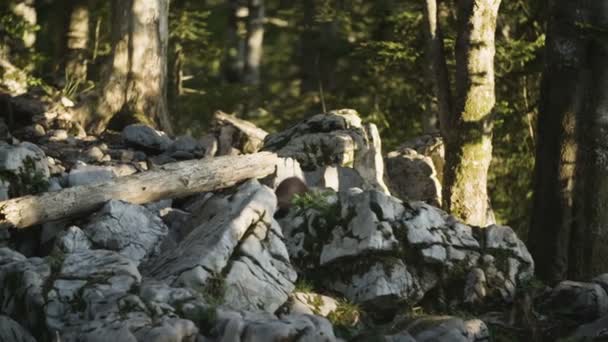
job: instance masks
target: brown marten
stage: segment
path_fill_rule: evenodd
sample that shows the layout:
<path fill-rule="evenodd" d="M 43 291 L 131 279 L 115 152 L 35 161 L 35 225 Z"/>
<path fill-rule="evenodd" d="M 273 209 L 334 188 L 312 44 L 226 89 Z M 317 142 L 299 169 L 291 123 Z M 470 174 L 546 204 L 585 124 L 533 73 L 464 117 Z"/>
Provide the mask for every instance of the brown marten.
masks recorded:
<path fill-rule="evenodd" d="M 304 181 L 297 177 L 290 177 L 285 179 L 280 183 L 275 192 L 277 199 L 277 211 L 275 215 L 277 217 L 282 217 L 286 215 L 289 209 L 292 205 L 292 201 L 293 197 L 297 194 L 301 194 L 310 191 L 309 187 L 304 183 Z"/>

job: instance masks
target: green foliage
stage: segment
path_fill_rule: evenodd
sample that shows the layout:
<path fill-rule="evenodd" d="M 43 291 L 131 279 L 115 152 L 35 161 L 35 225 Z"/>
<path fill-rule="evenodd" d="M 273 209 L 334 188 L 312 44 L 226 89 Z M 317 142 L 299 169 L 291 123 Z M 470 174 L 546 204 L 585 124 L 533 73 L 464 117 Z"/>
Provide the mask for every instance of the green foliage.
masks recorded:
<path fill-rule="evenodd" d="M 307 280 L 303 279 L 297 279 L 299 280 L 295 283 L 295 287 L 294 291 L 299 292 L 304 292 L 306 293 L 313 292 L 315 287 L 314 287 L 313 283 Z"/>
<path fill-rule="evenodd" d="M 170 25 L 169 38 L 185 46 L 200 47 L 200 44 L 208 44 L 210 34 L 207 28 L 207 22 L 210 12 L 202 10 L 193 10 L 190 8 L 174 7 L 170 14 Z"/>
<path fill-rule="evenodd" d="M 293 195 L 292 201 L 291 201 L 295 209 L 299 210 L 308 209 L 312 209 L 316 210 L 320 212 L 322 217 L 328 218 L 335 214 L 335 206 L 328 201 L 328 197 L 335 193 L 331 191 L 322 191 L 315 190 Z"/>
<path fill-rule="evenodd" d="M 212 275 L 207 281 L 202 291 L 202 294 L 204 298 L 210 305 L 215 306 L 223 304 L 225 296 L 226 288 L 225 278 L 220 275 Z"/>
<path fill-rule="evenodd" d="M 13 14 L 13 13 L 6 11 L 0 18 L 0 32 L 5 35 L 6 35 L 8 39 L 16 40 L 20 40 L 26 34 L 32 32 L 36 32 L 39 28 L 39 26 L 30 24 L 22 18 Z"/>
<path fill-rule="evenodd" d="M 356 325 L 359 321 L 361 314 L 361 308 L 356 304 L 351 302 L 346 299 L 339 299 L 338 302 L 337 308 L 333 311 L 327 316 L 328 320 L 335 326 L 352 327 Z"/>
<path fill-rule="evenodd" d="M 539 91 L 542 68 L 542 53 L 544 48 L 545 38 L 540 20 L 541 7 L 537 4 L 521 2 L 506 2 L 501 8 L 497 38 L 496 57 L 495 62 L 497 103 L 494 110 L 494 121 L 493 158 L 488 181 L 492 203 L 498 222 L 512 226 L 520 237 L 525 241 L 530 216 L 532 191 L 532 176 L 534 164 L 536 119 L 538 112 Z"/>
<path fill-rule="evenodd" d="M 10 183 L 9 194 L 10 197 L 18 197 L 31 194 L 36 194 L 44 192 L 48 189 L 48 182 L 44 174 L 40 171 L 36 169 L 35 162 L 31 157 L 27 157 L 17 172 L 5 171 L 0 171 L 0 180 Z"/>
<path fill-rule="evenodd" d="M 66 69 L 65 76 L 65 80 L 64 87 L 60 90 L 60 94 L 65 97 L 71 99 L 75 99 L 81 94 L 87 92 L 91 90 L 96 86 L 92 81 L 82 80 L 81 78 L 70 75 Z"/>

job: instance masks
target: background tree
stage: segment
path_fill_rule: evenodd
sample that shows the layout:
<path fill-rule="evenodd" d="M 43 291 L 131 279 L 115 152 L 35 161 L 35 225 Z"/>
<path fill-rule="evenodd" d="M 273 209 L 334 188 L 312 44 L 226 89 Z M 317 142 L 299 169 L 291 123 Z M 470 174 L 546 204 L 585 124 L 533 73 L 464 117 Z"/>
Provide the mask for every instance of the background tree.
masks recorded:
<path fill-rule="evenodd" d="M 576 93 L 583 93 L 580 109 L 577 113 L 576 136 L 578 142 L 575 177 L 574 206 L 574 217 L 570 245 L 569 278 L 586 280 L 608 271 L 608 62 L 608 43 L 606 39 L 608 30 L 608 3 L 602 2 L 576 1 L 582 5 L 573 21 L 580 40 L 584 43 L 580 58 L 583 62 L 583 71 L 577 82 L 582 89 Z"/>
<path fill-rule="evenodd" d="M 260 81 L 260 68 L 263 52 L 264 23 L 265 17 L 265 9 L 263 0 L 248 0 L 248 13 L 246 26 L 247 30 L 245 52 L 244 79 L 245 84 L 257 85 Z"/>
<path fill-rule="evenodd" d="M 469 224 L 480 226 L 484 226 L 488 223 L 489 201 L 487 190 L 488 171 L 492 157 L 492 113 L 495 103 L 494 72 L 495 40 L 495 32 L 500 0 L 468 0 L 458 1 L 458 35 L 455 51 L 456 69 L 455 73 L 456 95 L 455 99 L 450 98 L 450 83 L 448 77 L 441 33 L 438 22 L 438 10 L 435 0 L 428 0 L 426 4 L 427 30 L 429 50 L 440 117 L 441 132 L 446 144 L 446 165 L 444 169 L 443 198 L 445 209 L 458 218 Z"/>
<path fill-rule="evenodd" d="M 171 133 L 172 127 L 168 117 L 168 111 L 166 95 L 167 68 L 168 20 L 168 0 L 134 0 L 124 1 L 114 0 L 112 4 L 112 50 L 107 77 L 102 80 L 99 87 L 100 91 L 92 106 L 82 107 L 79 113 L 79 119 L 88 130 L 98 133 L 104 131 L 110 120 L 117 114 L 143 121 L 147 119 L 152 123 L 158 123 L 164 131 Z"/>
<path fill-rule="evenodd" d="M 69 8 L 70 12 L 67 33 L 67 38 L 65 70 L 66 75 L 74 82 L 83 83 L 87 78 L 87 74 L 89 39 L 90 13 L 89 2 L 93 0 L 71 0 Z"/>
<path fill-rule="evenodd" d="M 536 151 L 536 164 L 534 174 L 534 192 L 533 207 L 528 244 L 535 261 L 538 276 L 552 284 L 567 277 L 569 246 L 574 219 L 573 213 L 575 165 L 576 161 L 577 141 L 575 137 L 576 117 L 581 111 L 583 91 L 582 80 L 585 55 L 584 42 L 576 25 L 580 1 L 565 1 L 555 0 L 551 2 L 545 62 L 541 92 Z"/>
<path fill-rule="evenodd" d="M 549 40 L 547 46 L 546 66 L 543 82 L 539 123 L 535 178 L 534 209 L 530 228 L 529 245 L 537 263 L 538 275 L 543 279 L 552 283 L 568 278 L 586 280 L 608 271 L 608 210 L 607 163 L 608 147 L 607 132 L 608 94 L 606 90 L 608 83 L 608 46 L 605 32 L 608 32 L 608 4 L 600 2 L 553 0 L 550 4 Z"/>

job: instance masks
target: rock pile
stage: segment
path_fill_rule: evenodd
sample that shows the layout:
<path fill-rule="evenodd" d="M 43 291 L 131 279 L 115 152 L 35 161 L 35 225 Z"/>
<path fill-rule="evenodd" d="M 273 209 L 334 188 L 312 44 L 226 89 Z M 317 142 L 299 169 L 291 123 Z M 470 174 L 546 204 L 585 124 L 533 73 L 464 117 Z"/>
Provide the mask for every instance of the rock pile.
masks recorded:
<path fill-rule="evenodd" d="M 483 320 L 420 313 L 421 307 L 439 313 L 513 302 L 521 286 L 531 280 L 535 266 L 525 246 L 510 228 L 496 225 L 483 228 L 467 226 L 431 204 L 392 197 L 384 181 L 384 166 L 377 129 L 372 125 L 363 125 L 354 110 L 342 110 L 314 116 L 284 131 L 267 135 L 252 125 L 220 113 L 216 128 L 201 140 L 185 137 L 172 138 L 145 125 L 130 125 L 121 132 L 94 138 L 63 122 L 63 115 L 38 115 L 32 124 L 0 146 L 0 169 L 3 199 L 87 184 L 103 183 L 125 175 L 143 172 L 174 161 L 254 152 L 259 150 L 272 151 L 284 158 L 274 174 L 262 180 L 251 179 L 232 188 L 140 205 L 112 200 L 87 217 L 70 217 L 17 232 L 2 230 L 0 255 L 0 339 L 20 341 L 302 341 L 488 341 L 491 331 Z M 578 320 L 580 324 L 606 317 L 608 302 L 603 277 L 590 284 L 564 283 L 546 294 L 543 308 Z M 302 178 L 315 190 L 295 198 L 285 216 L 275 217 L 277 201 L 273 188 L 283 179 L 294 175 Z M 603 320 L 575 330 L 578 337 L 596 333 Z M 563 298 L 573 298 L 576 306 L 563 306 Z M 428 157 L 414 157 L 429 165 L 434 162 Z"/>

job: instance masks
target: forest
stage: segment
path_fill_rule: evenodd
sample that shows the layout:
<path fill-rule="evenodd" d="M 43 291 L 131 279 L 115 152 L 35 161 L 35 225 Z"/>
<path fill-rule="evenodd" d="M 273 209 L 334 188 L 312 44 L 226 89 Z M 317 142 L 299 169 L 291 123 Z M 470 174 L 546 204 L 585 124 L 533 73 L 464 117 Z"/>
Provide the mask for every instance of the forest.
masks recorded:
<path fill-rule="evenodd" d="M 0 289 L 0 341 L 600 341 L 608 336 L 608 95 L 608 27 L 608 2 L 580 0 L 375 0 L 0 0 Z"/>

